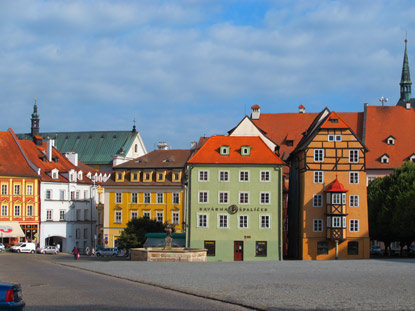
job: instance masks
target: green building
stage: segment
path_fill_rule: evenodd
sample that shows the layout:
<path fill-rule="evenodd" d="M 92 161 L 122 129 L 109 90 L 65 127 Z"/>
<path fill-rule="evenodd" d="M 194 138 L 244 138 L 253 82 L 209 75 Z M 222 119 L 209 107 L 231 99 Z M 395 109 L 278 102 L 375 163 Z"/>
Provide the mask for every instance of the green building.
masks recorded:
<path fill-rule="evenodd" d="M 284 163 L 275 153 L 270 150 L 260 137 L 213 136 L 209 138 L 188 162 L 188 185 L 186 237 L 186 246 L 193 248 L 206 248 L 208 252 L 208 261 L 235 261 L 282 260 L 282 167 Z"/>

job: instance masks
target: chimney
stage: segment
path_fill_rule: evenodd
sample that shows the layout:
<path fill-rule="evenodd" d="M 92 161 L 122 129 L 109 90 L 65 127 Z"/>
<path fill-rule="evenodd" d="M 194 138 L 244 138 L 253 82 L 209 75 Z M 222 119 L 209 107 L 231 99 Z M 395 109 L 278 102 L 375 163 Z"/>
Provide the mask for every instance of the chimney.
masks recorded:
<path fill-rule="evenodd" d="M 411 104 L 412 103 L 408 102 L 406 104 L 406 109 L 409 110 L 411 109 Z"/>
<path fill-rule="evenodd" d="M 46 153 L 48 162 L 52 162 L 52 153 L 54 142 L 52 139 L 48 138 L 47 140 Z"/>
<path fill-rule="evenodd" d="M 166 142 L 159 142 L 157 146 L 158 148 L 158 150 L 168 150 L 168 146 Z"/>
<path fill-rule="evenodd" d="M 301 104 L 298 108 L 299 109 L 299 113 L 305 113 L 306 108 Z"/>
<path fill-rule="evenodd" d="M 251 115 L 251 119 L 254 120 L 258 120 L 260 117 L 260 107 L 259 105 L 255 105 L 251 107 L 252 110 Z"/>
<path fill-rule="evenodd" d="M 65 156 L 74 166 L 78 166 L 78 154 L 75 152 L 67 152 L 66 154 L 65 152 Z"/>

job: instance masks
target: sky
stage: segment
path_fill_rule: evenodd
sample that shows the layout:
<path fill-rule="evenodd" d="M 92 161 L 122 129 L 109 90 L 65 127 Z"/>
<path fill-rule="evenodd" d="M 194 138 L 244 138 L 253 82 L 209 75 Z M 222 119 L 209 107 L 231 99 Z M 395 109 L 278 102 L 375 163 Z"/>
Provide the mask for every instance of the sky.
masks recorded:
<path fill-rule="evenodd" d="M 251 112 L 251 106 L 259 104 L 263 113 L 297 112 L 300 104 L 304 105 L 307 112 L 319 112 L 325 107 L 338 112 L 363 111 L 363 104 L 380 105 L 379 98 L 383 96 L 389 99 L 388 105 L 395 105 L 398 100 L 405 36 L 408 40 L 409 65 L 413 78 L 415 65 L 415 5 L 414 1 L 360 0 L 341 1 L 243 0 L 124 1 L 96 0 L 50 1 L 15 0 L 0 2 L 0 91 L 1 131 L 11 128 L 17 133 L 29 133 L 34 102 L 37 97 L 41 132 L 131 130 L 134 119 L 148 151 L 155 149 L 158 142 L 167 142 L 171 149 L 188 148 L 202 136 L 225 134 Z"/>

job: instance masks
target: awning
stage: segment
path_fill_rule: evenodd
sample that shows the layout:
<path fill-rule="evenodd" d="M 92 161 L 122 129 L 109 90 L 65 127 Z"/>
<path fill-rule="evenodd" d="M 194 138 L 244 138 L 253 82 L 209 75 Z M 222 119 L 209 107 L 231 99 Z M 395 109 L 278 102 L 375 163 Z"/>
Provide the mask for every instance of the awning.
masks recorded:
<path fill-rule="evenodd" d="M 25 237 L 25 235 L 22 230 L 18 222 L 0 222 L 0 238 L 3 237 Z"/>

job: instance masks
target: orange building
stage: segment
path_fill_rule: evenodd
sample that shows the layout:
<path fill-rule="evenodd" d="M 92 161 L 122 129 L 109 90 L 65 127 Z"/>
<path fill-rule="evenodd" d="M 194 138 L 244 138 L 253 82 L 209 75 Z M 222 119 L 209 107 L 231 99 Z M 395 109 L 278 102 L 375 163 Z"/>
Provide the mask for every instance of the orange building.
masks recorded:
<path fill-rule="evenodd" d="M 36 171 L 34 166 L 19 147 L 17 137 L 10 128 L 8 132 L 0 132 L 0 185 L 1 189 L 0 194 L 0 242 L 2 242 L 7 246 L 16 244 L 20 241 L 36 242 L 39 234 L 39 176 Z"/>
<path fill-rule="evenodd" d="M 368 150 L 355 133 L 343 120 L 337 113 L 331 112 L 326 108 L 314 119 L 288 160 L 291 165 L 290 172 L 289 217 L 289 253 L 291 257 L 307 260 L 314 259 L 346 259 L 369 258 L 369 249 L 370 245 L 369 236 L 365 166 L 365 155 Z"/>

